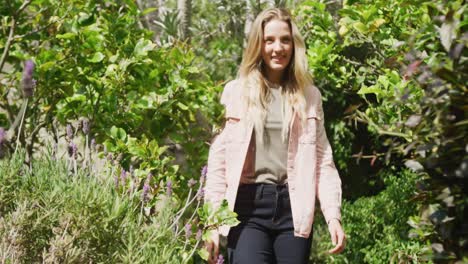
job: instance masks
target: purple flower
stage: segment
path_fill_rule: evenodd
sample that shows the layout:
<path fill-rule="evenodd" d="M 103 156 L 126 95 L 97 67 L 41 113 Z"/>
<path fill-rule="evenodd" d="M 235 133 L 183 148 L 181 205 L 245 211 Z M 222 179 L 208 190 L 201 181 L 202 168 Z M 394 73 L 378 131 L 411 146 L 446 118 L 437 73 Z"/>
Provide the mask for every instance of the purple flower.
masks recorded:
<path fill-rule="evenodd" d="M 116 174 L 114 177 L 114 180 L 115 188 L 118 188 L 119 186 L 119 178 Z"/>
<path fill-rule="evenodd" d="M 68 153 L 70 158 L 77 159 L 77 147 L 75 143 L 71 142 L 70 143 L 68 146 Z"/>
<path fill-rule="evenodd" d="M 170 196 L 172 195 L 172 182 L 169 178 L 166 184 L 166 187 L 167 195 Z"/>
<path fill-rule="evenodd" d="M 202 168 L 201 172 L 200 183 L 203 184 L 206 178 L 207 172 L 207 167 L 206 165 Z"/>
<path fill-rule="evenodd" d="M 32 75 L 34 70 L 35 65 L 33 61 L 32 60 L 29 60 L 25 61 L 23 74 Z"/>
<path fill-rule="evenodd" d="M 149 184 L 153 176 L 152 173 L 148 173 L 146 181 L 149 183 L 147 184 Z"/>
<path fill-rule="evenodd" d="M 150 189 L 150 183 L 152 178 L 152 174 L 150 173 L 149 173 L 143 187 L 142 196 L 141 198 L 142 202 L 147 202 L 148 197 L 147 197 L 149 189 Z"/>
<path fill-rule="evenodd" d="M 192 225 L 189 223 L 188 222 L 185 226 L 185 236 L 187 240 L 192 234 Z"/>
<path fill-rule="evenodd" d="M 206 176 L 207 172 L 207 166 L 206 165 L 204 166 L 203 167 L 201 171 L 201 176 Z"/>
<path fill-rule="evenodd" d="M 125 184 L 126 180 L 127 173 L 126 172 L 124 169 L 122 169 L 120 177 L 123 184 Z"/>
<path fill-rule="evenodd" d="M 224 264 L 224 259 L 223 255 L 219 254 L 221 255 L 218 255 L 217 262 L 215 263 L 220 264 Z"/>
<path fill-rule="evenodd" d="M 200 229 L 199 228 L 196 234 L 196 239 L 197 241 L 201 239 L 202 237 L 202 230 Z"/>
<path fill-rule="evenodd" d="M 148 183 L 145 182 L 144 186 L 143 187 L 142 196 L 141 198 L 142 202 L 147 202 L 147 198 L 148 192 L 150 187 Z"/>
<path fill-rule="evenodd" d="M 4 128 L 2 127 L 0 127 L 0 145 L 4 143 L 6 139 L 6 133 Z"/>
<path fill-rule="evenodd" d="M 92 138 L 91 140 L 90 147 L 91 145 L 91 149 L 92 151 L 96 151 L 96 146 L 97 148 L 96 143 L 96 142 L 95 138 Z"/>
<path fill-rule="evenodd" d="M 23 95 L 26 97 L 32 97 L 34 92 L 35 82 L 32 77 L 33 77 L 33 74 L 35 65 L 33 61 L 31 60 L 27 60 L 24 65 L 23 73 L 22 77 Z"/>
<path fill-rule="evenodd" d="M 202 198 L 203 200 L 204 194 L 204 188 L 200 188 L 197 193 L 197 199 L 199 202 Z"/>
<path fill-rule="evenodd" d="M 198 182 L 192 178 L 188 181 L 188 187 L 191 188 Z"/>
<path fill-rule="evenodd" d="M 73 126 L 72 128 L 71 124 L 67 124 L 66 129 L 67 136 L 69 140 L 73 139 Z"/>
<path fill-rule="evenodd" d="M 107 158 L 108 161 L 112 161 L 113 160 L 113 156 L 112 153 L 108 153 L 106 158 Z"/>
<path fill-rule="evenodd" d="M 82 124 L 82 128 L 83 126 L 82 130 L 85 135 L 87 135 L 90 131 L 90 124 L 88 119 L 83 119 Z"/>

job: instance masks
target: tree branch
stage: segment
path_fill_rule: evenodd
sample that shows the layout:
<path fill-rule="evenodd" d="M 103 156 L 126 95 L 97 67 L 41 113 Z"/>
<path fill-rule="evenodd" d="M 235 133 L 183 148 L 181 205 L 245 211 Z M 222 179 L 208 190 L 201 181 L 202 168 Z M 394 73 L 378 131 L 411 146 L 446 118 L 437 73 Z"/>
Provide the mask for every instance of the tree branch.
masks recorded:
<path fill-rule="evenodd" d="M 1 58 L 0 59 L 0 72 L 2 72 L 3 71 L 3 67 L 5 63 L 10 48 L 14 38 L 14 34 L 16 27 L 16 19 L 26 7 L 30 4 L 31 4 L 32 0 L 26 0 L 21 6 L 15 13 L 12 17 L 9 34 L 7 41 L 5 45 L 4 51 Z"/>
<path fill-rule="evenodd" d="M 16 21 L 15 17 L 12 17 L 9 34 L 2 56 L 0 59 L 0 72 L 4 71 L 3 70 L 3 67 L 5 63 L 7 55 L 8 55 L 11 44 L 12 44 L 14 33 L 16 26 Z"/>
<path fill-rule="evenodd" d="M 30 3 L 31 5 L 32 0 L 28 0 L 27 1 L 26 0 L 16 12 L 15 15 L 16 18 Z"/>

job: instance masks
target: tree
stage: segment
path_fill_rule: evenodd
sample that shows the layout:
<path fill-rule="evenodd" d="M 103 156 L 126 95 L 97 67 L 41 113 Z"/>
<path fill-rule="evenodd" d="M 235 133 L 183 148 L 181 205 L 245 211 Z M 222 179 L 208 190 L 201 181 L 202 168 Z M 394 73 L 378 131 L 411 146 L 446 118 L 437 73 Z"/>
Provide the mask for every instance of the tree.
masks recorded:
<path fill-rule="evenodd" d="M 178 18 L 180 22 L 180 39 L 182 40 L 186 40 L 190 38 L 190 32 L 189 28 L 191 24 L 190 24 L 192 9 L 192 4 L 191 0 L 178 0 L 177 3 L 178 14 Z"/>

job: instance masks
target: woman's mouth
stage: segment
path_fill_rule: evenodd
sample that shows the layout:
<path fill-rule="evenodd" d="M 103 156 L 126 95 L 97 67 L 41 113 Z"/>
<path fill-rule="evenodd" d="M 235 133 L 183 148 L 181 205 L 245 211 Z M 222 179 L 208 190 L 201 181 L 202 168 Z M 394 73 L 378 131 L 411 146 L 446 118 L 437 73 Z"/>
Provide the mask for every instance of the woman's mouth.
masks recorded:
<path fill-rule="evenodd" d="M 272 61 L 275 62 L 281 62 L 283 59 L 283 57 L 272 57 Z"/>

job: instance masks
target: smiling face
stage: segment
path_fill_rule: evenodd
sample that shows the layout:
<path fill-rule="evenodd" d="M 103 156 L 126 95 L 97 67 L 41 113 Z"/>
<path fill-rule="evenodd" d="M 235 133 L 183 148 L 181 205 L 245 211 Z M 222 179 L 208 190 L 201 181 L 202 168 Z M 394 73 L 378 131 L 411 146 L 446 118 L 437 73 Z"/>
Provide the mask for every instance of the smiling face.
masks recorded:
<path fill-rule="evenodd" d="M 280 81 L 284 71 L 290 63 L 294 48 L 293 39 L 290 28 L 287 22 L 279 20 L 271 20 L 264 25 L 263 35 L 262 56 L 263 62 L 265 66 L 266 74 L 268 79 L 273 82 L 278 82 Z"/>

